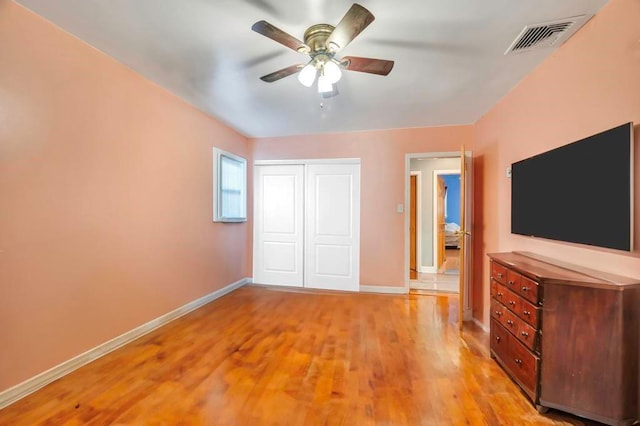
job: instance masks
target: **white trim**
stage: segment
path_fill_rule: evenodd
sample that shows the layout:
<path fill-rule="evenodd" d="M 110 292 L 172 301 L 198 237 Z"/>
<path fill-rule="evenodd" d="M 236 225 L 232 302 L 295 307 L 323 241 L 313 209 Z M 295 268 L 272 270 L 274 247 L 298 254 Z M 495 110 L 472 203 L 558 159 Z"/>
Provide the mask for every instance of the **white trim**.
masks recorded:
<path fill-rule="evenodd" d="M 1 409 L 34 392 L 54 381 L 99 358 L 166 324 L 227 294 L 251 282 L 252 278 L 244 278 L 235 282 L 180 307 L 93 348 L 29 379 L 12 387 L 0 392 L 0 409 Z"/>
<path fill-rule="evenodd" d="M 298 165 L 321 164 L 361 164 L 361 158 L 329 158 L 327 159 L 296 159 L 274 160 L 255 160 L 253 164 L 256 166 L 261 165 Z"/>
<path fill-rule="evenodd" d="M 390 286 L 361 285 L 360 286 L 360 292 L 369 293 L 393 294 L 408 294 L 409 289 L 404 287 Z"/>
<path fill-rule="evenodd" d="M 247 221 L 247 160 L 235 154 L 213 147 L 213 222 L 232 223 Z M 222 193 L 222 177 L 223 173 L 222 168 L 223 163 L 222 160 L 223 157 L 236 162 L 240 165 L 242 177 L 240 193 L 241 208 L 238 216 L 227 217 L 223 215 L 222 200 L 223 200 Z"/>
<path fill-rule="evenodd" d="M 488 333 L 490 332 L 489 327 L 488 327 L 479 320 L 476 318 L 472 318 L 471 321 L 475 323 L 478 326 L 485 332 Z"/>
<path fill-rule="evenodd" d="M 422 262 L 422 171 L 410 171 L 411 176 L 415 175 L 416 176 L 416 258 L 417 268 L 418 272 L 422 272 L 423 266 L 420 266 Z M 404 206 L 406 207 L 409 206 L 410 208 L 410 203 Z"/>
<path fill-rule="evenodd" d="M 411 153 L 405 154 L 408 160 L 412 159 L 433 158 L 431 159 L 440 158 L 456 158 L 460 157 L 460 151 L 448 151 L 446 152 L 435 152 L 415 153 Z"/>
<path fill-rule="evenodd" d="M 438 236 L 437 221 L 437 177 L 441 175 L 460 174 L 460 169 L 434 169 L 433 172 L 433 201 L 432 199 L 433 213 L 432 217 L 433 223 L 433 231 L 432 235 L 433 251 L 432 253 L 433 257 L 432 261 L 433 267 L 437 272 L 438 267 L 437 262 Z M 460 154 L 457 155 L 460 157 Z"/>

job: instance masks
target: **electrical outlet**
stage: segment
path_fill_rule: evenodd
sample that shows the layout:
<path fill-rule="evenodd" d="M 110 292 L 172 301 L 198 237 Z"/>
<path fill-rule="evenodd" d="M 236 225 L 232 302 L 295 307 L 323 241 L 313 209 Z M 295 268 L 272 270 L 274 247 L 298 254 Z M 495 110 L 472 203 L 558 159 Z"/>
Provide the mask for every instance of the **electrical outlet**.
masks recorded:
<path fill-rule="evenodd" d="M 508 167 L 506 170 L 506 176 L 507 178 L 511 178 L 512 176 L 512 171 L 511 167 Z"/>

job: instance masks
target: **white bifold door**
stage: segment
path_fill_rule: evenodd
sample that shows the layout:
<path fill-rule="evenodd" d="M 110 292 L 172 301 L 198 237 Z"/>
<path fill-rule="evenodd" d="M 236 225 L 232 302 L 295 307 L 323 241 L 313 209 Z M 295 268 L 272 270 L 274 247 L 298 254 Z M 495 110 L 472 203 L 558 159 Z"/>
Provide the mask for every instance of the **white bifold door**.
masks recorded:
<path fill-rule="evenodd" d="M 255 167 L 254 204 L 254 266 L 253 279 L 255 283 L 351 291 L 359 291 L 359 239 L 360 199 L 360 165 L 355 163 L 317 164 L 301 165 L 259 165 Z"/>

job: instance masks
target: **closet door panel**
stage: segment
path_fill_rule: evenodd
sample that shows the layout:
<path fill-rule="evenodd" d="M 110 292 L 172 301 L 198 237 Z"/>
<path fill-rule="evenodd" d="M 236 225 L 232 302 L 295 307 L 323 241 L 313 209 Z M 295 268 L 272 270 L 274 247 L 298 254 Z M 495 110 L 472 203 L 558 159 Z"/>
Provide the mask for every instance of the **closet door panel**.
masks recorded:
<path fill-rule="evenodd" d="M 360 208 L 360 166 L 356 164 L 310 164 L 307 169 L 306 191 L 305 254 L 305 287 L 323 289 L 359 291 L 359 230 Z"/>
<path fill-rule="evenodd" d="M 302 287 L 304 276 L 303 251 L 304 234 L 303 230 L 304 224 L 303 212 L 304 200 L 304 165 L 284 165 L 272 166 L 255 166 L 254 203 L 254 264 L 253 279 L 255 283 L 288 286 Z"/>

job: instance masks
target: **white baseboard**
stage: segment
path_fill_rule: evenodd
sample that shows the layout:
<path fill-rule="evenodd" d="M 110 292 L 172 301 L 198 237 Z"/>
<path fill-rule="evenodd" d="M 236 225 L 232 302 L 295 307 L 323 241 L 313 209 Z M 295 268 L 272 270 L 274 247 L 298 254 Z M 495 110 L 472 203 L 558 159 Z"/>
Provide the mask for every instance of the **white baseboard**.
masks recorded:
<path fill-rule="evenodd" d="M 476 318 L 472 318 L 472 321 L 484 331 L 487 333 L 490 331 L 488 327 L 479 320 Z"/>
<path fill-rule="evenodd" d="M 360 285 L 360 292 L 376 293 L 389 294 L 408 294 L 409 289 L 405 287 L 383 286 L 364 285 Z"/>
<path fill-rule="evenodd" d="M 30 394 L 50 383 L 95 360 L 152 331 L 182 316 L 251 282 L 252 278 L 244 278 L 182 306 L 91 349 L 64 362 L 25 381 L 5 390 L 0 393 L 0 409 L 1 409 Z"/>

